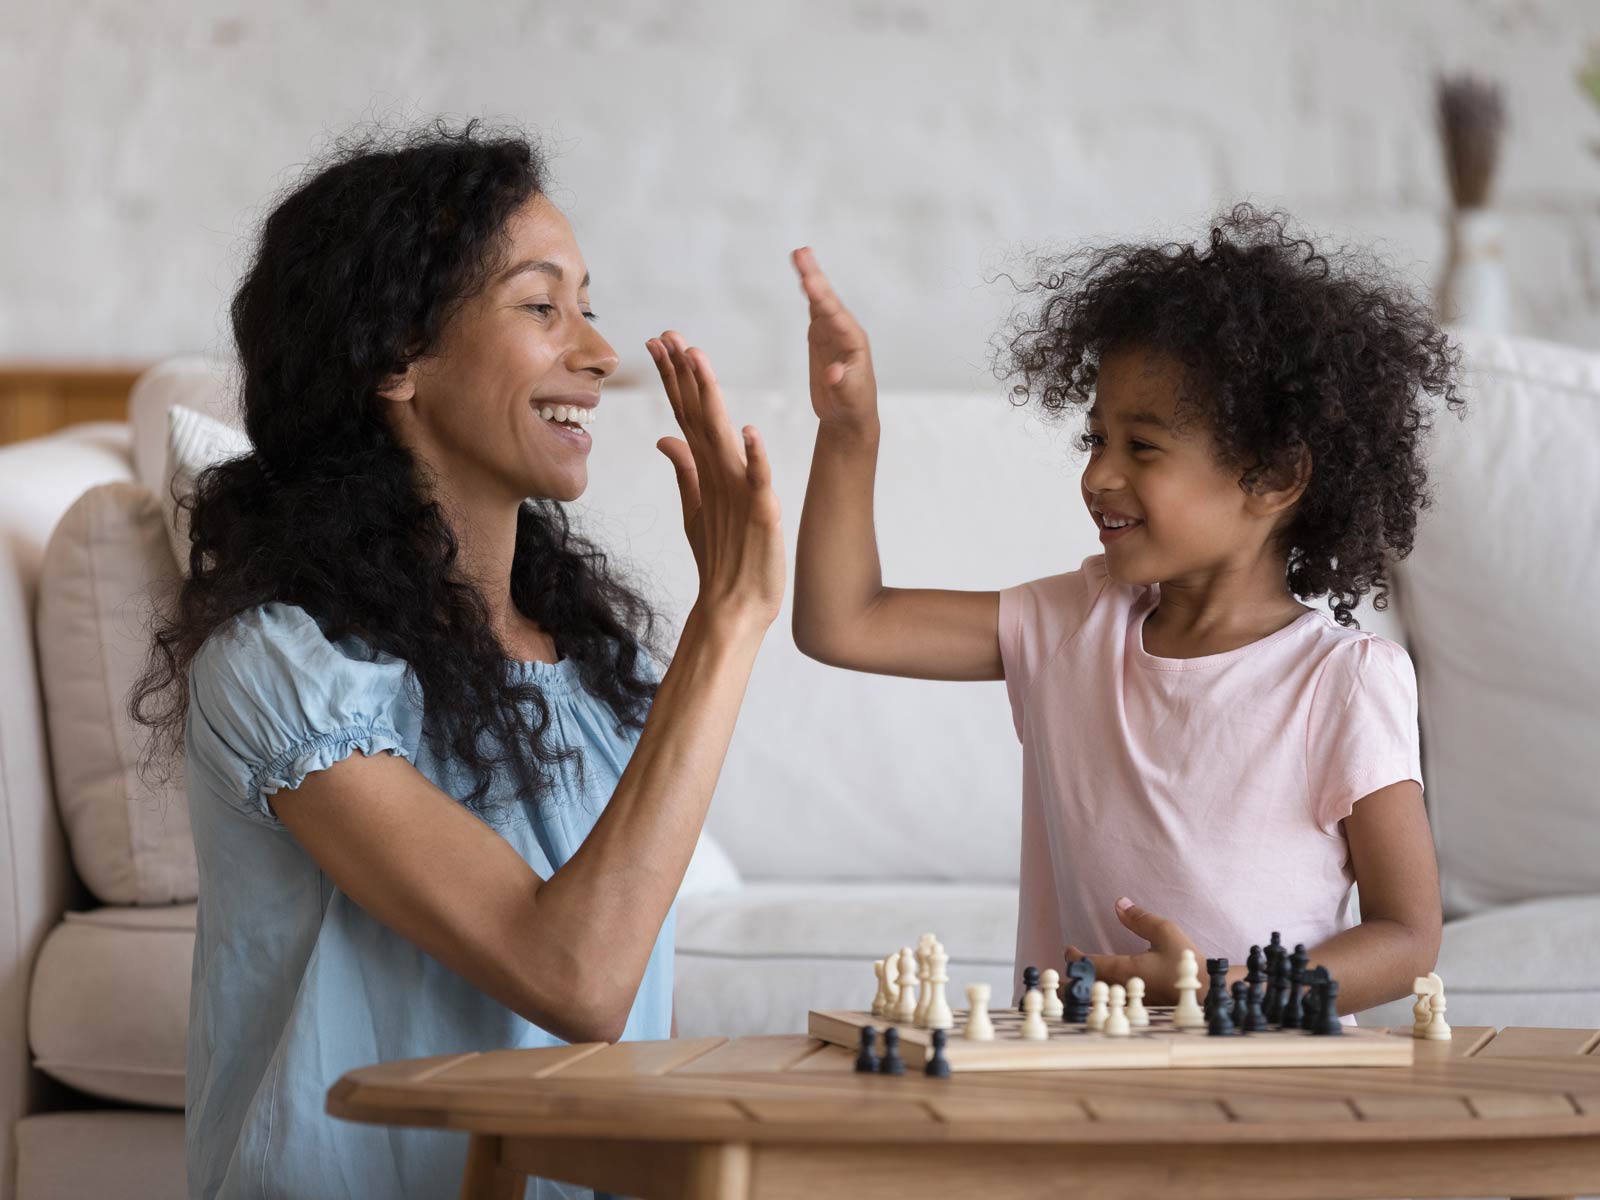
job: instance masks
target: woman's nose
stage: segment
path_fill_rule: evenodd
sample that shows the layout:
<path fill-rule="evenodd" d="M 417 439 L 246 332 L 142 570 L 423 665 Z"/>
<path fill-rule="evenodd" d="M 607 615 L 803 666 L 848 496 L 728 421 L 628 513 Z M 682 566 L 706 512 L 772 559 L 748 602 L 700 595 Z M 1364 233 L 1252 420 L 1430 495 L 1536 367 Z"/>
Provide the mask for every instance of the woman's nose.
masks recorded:
<path fill-rule="evenodd" d="M 575 372 L 590 372 L 603 379 L 614 373 L 619 365 L 619 358 L 613 347 L 591 322 L 585 321 L 578 343 L 569 354 L 568 367 Z"/>

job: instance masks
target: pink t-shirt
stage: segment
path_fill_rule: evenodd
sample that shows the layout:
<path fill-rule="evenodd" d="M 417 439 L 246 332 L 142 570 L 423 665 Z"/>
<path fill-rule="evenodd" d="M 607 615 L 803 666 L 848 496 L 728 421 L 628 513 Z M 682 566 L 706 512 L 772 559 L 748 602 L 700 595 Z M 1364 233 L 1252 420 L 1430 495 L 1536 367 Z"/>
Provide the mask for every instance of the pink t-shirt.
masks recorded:
<path fill-rule="evenodd" d="M 1339 627 L 1326 612 L 1311 610 L 1265 639 L 1226 653 L 1190 659 L 1162 659 L 1144 651 L 1141 626 L 1158 602 L 1159 587 L 1135 588 L 1114 583 L 1097 555 L 1077 570 L 1000 592 L 999 631 L 1007 687 L 1024 756 L 1021 873 L 1017 965 L 1059 966 L 1068 942 L 1089 953 L 1138 953 L 1148 947 L 1118 922 L 1113 905 L 1121 895 L 1181 925 L 1205 957 L 1225 956 L 1238 965 L 1276 929 L 1285 943 L 1313 945 L 1351 925 L 1353 870 L 1340 823 L 1360 798 L 1401 780 L 1421 780 L 1415 675 L 1404 649 L 1371 633 Z"/>

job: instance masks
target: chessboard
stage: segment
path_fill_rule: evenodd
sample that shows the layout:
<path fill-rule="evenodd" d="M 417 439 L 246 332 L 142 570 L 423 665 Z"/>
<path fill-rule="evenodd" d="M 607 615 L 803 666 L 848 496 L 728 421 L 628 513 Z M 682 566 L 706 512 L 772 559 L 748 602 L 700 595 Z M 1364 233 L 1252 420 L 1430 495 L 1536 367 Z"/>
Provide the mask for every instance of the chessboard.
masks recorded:
<path fill-rule="evenodd" d="M 961 1034 L 966 1022 L 966 1010 L 954 1010 L 954 1026 L 947 1033 L 945 1056 L 954 1072 L 1153 1068 L 1354 1067 L 1412 1066 L 1414 1059 L 1414 1039 L 1390 1034 L 1387 1029 L 1345 1026 L 1339 1036 L 1317 1036 L 1304 1029 L 1280 1029 L 1215 1037 L 1203 1029 L 1179 1029 L 1173 1024 L 1171 1007 L 1149 1006 L 1149 1026 L 1135 1027 L 1127 1036 L 1110 1036 L 1059 1019 L 1045 1018 L 1049 1036 L 1043 1041 L 1020 1038 L 1023 1014 L 1015 1009 L 989 1009 L 995 1039 L 988 1041 L 968 1040 Z M 812 1011 L 808 1014 L 810 1037 L 854 1050 L 860 1045 L 862 1028 L 871 1025 L 880 1032 L 891 1026 L 899 1031 L 901 1054 L 910 1068 L 921 1067 L 931 1052 L 931 1030 L 893 1021 L 862 1011 Z"/>

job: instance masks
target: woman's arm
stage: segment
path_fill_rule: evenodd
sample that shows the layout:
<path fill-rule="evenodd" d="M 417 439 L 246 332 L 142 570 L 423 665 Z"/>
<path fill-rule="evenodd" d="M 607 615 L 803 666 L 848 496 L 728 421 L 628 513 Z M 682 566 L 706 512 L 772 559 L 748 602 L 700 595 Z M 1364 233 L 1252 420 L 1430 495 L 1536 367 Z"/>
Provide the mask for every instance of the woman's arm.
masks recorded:
<path fill-rule="evenodd" d="M 753 429 L 734 433 L 706 359 L 670 334 L 652 349 L 686 440 L 666 439 L 661 447 L 677 469 L 688 537 L 700 570 L 700 594 L 629 763 L 607 807 L 571 860 L 548 880 L 540 878 L 504 839 L 400 758 L 353 756 L 273 797 L 275 813 L 320 867 L 363 909 L 509 1008 L 568 1041 L 614 1040 L 620 1036 L 657 936 L 692 855 L 733 731 L 757 651 L 781 601 L 784 574 L 780 518 L 766 454 Z"/>
<path fill-rule="evenodd" d="M 796 566 L 793 636 L 802 653 L 831 665 L 874 673 L 947 680 L 1003 679 L 998 633 L 998 593 L 885 588 L 873 521 L 875 480 L 880 430 L 870 350 L 865 333 L 840 302 L 808 248 L 793 257 L 810 304 L 809 351 L 811 400 L 820 422 L 800 525 Z"/>
<path fill-rule="evenodd" d="M 1419 784 L 1406 780 L 1378 790 L 1361 799 L 1343 822 L 1359 889 L 1361 923 L 1309 949 L 1311 963 L 1325 965 L 1340 985 L 1340 1013 L 1355 1013 L 1410 994 L 1412 980 L 1434 969 L 1440 944 L 1442 916 L 1435 851 Z"/>

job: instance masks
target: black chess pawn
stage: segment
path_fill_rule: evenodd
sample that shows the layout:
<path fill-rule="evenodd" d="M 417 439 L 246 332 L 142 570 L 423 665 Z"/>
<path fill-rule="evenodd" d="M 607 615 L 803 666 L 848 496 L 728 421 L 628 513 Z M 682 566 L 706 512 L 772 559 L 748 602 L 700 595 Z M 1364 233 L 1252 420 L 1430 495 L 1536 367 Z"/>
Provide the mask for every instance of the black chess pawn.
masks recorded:
<path fill-rule="evenodd" d="M 1040 979 L 1040 970 L 1034 966 L 1026 966 L 1023 972 L 1023 984 L 1022 997 L 1017 1005 L 1018 1011 L 1025 1011 L 1024 1002 L 1028 991 L 1038 988 Z"/>
<path fill-rule="evenodd" d="M 1202 1002 L 1203 1015 L 1209 1021 L 1211 1013 L 1213 996 L 1212 988 L 1209 984 L 1207 993 Z M 1209 957 L 1205 961 L 1205 968 L 1208 981 L 1216 975 L 1218 959 Z"/>
<path fill-rule="evenodd" d="M 1339 986 L 1338 981 L 1331 979 L 1319 980 L 1318 986 L 1319 996 L 1317 1023 L 1311 1030 L 1311 1034 L 1326 1036 L 1341 1036 L 1343 1027 L 1338 1010 L 1338 996 Z"/>
<path fill-rule="evenodd" d="M 1267 981 L 1263 1013 L 1270 1025 L 1280 1024 L 1286 988 L 1287 971 L 1286 950 L 1279 941 L 1279 933 L 1273 932 L 1272 941 L 1265 949 L 1267 960 Z"/>
<path fill-rule="evenodd" d="M 924 1066 L 924 1074 L 929 1077 L 945 1079 L 951 1076 L 950 1064 L 945 1055 L 947 1040 L 946 1030 L 934 1029 L 931 1035 L 933 1054 Z"/>
<path fill-rule="evenodd" d="M 1246 1008 L 1243 1028 L 1245 1032 L 1251 1033 L 1268 1031 L 1271 1027 L 1263 1010 L 1263 982 L 1259 980 L 1253 982 L 1246 980 Z"/>
<path fill-rule="evenodd" d="M 1265 959 L 1261 947 L 1257 945 L 1251 945 L 1247 960 L 1247 970 L 1246 981 L 1252 983 L 1260 983 L 1265 981 Z"/>
<path fill-rule="evenodd" d="M 1237 980 L 1231 986 L 1231 1000 L 1230 1019 L 1240 1034 L 1246 1032 L 1247 1004 L 1246 995 L 1247 983 L 1243 980 Z"/>
<path fill-rule="evenodd" d="M 878 1073 L 897 1076 L 904 1074 L 905 1064 L 899 1053 L 899 1030 L 891 1026 L 884 1031 L 884 1053 L 879 1062 Z"/>
<path fill-rule="evenodd" d="M 876 1028 L 868 1024 L 860 1030 L 860 1047 L 854 1068 L 857 1073 L 876 1073 L 879 1068 L 879 1060 L 875 1052 Z"/>
<path fill-rule="evenodd" d="M 1287 968 L 1284 984 L 1283 997 L 1278 1016 L 1278 1023 L 1281 1029 L 1297 1029 L 1303 1027 L 1303 1012 L 1301 988 L 1304 981 L 1301 969 L 1290 964 Z"/>
<path fill-rule="evenodd" d="M 1063 1019 L 1066 1023 L 1085 1024 L 1092 1002 L 1092 989 L 1096 976 L 1092 961 L 1085 958 L 1069 964 L 1067 970 L 1067 979 L 1063 997 L 1064 1006 Z"/>
<path fill-rule="evenodd" d="M 1301 1024 L 1303 1028 L 1314 1033 L 1318 1032 L 1322 1022 L 1322 1011 L 1327 999 L 1326 987 L 1330 977 L 1325 967 L 1320 966 L 1307 973 L 1308 990 L 1305 998 Z"/>

